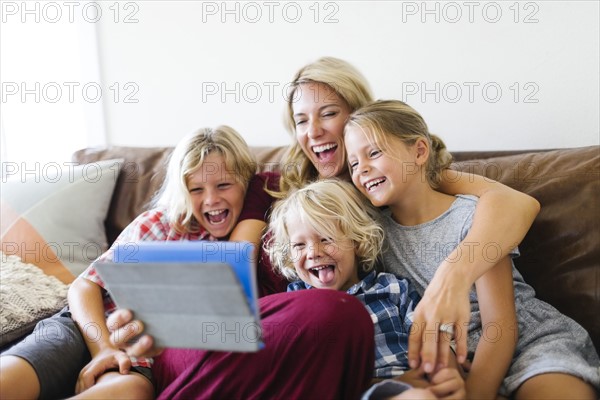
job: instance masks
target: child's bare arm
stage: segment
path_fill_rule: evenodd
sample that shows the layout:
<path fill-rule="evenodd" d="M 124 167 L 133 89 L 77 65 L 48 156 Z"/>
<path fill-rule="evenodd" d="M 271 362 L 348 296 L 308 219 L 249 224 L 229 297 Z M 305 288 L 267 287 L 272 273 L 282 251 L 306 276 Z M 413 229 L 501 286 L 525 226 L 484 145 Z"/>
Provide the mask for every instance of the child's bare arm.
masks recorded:
<path fill-rule="evenodd" d="M 73 320 L 77 323 L 92 357 L 90 363 L 83 368 L 78 379 L 76 391 L 78 393 L 94 385 L 96 381 L 107 369 L 116 368 L 122 373 L 129 371 L 131 364 L 129 357 L 118 349 L 111 343 L 109 332 L 105 320 L 103 300 L 100 286 L 85 278 L 79 277 L 74 281 L 69 290 L 68 297 L 69 306 Z"/>
<path fill-rule="evenodd" d="M 239 222 L 234 229 L 231 234 L 229 240 L 234 241 L 246 241 L 252 243 L 255 247 L 255 251 L 259 248 L 261 244 L 261 238 L 267 225 L 264 221 L 260 220 L 252 219 L 248 219 Z"/>
<path fill-rule="evenodd" d="M 518 337 L 518 330 L 514 299 L 514 293 L 512 275 L 512 262 L 507 255 L 490 271 L 480 278 L 476 283 L 476 287 L 482 323 L 483 334 L 478 344 L 467 381 L 467 398 L 495 398 L 501 383 L 510 365 Z"/>
<path fill-rule="evenodd" d="M 487 178 L 462 172 L 445 170 L 439 191 L 449 194 L 472 194 L 480 197 L 469 233 L 456 249 L 446 258 L 455 262 L 444 261 L 425 292 L 422 300 L 415 311 L 414 319 L 415 325 L 422 328 L 417 335 L 410 335 L 409 358 L 413 367 L 419 366 L 419 360 L 430 365 L 431 371 L 440 361 L 444 363 L 448 358 L 447 346 L 442 347 L 441 342 L 431 340 L 431 332 L 435 332 L 441 323 L 456 323 L 459 330 L 469 321 L 468 292 L 472 284 L 480 277 L 492 268 L 495 263 L 490 261 L 481 250 L 484 245 L 491 243 L 497 244 L 503 254 L 507 254 L 522 240 L 532 224 L 540 209 L 539 202 L 532 197 Z M 461 363 L 466 356 L 466 336 L 462 335 L 457 338 L 457 357 Z M 466 253 L 475 257 L 465 257 Z"/>

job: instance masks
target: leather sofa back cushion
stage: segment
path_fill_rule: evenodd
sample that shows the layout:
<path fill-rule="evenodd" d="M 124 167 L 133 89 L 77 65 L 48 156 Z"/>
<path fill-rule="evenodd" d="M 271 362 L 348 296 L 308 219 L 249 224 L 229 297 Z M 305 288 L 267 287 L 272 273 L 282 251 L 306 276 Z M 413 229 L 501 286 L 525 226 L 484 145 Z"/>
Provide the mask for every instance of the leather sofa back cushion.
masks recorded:
<path fill-rule="evenodd" d="M 537 297 L 551 304 L 580 323 L 590 332 L 596 348 L 600 348 L 600 320 L 598 313 L 600 306 L 600 146 L 548 151 L 477 160 L 457 162 L 456 169 L 471 172 L 489 177 L 534 197 L 540 202 L 542 208 L 536 220 L 520 246 L 521 255 L 514 263 L 527 282 L 536 289 Z"/>
<path fill-rule="evenodd" d="M 522 255 L 514 261 L 527 282 L 535 288 L 539 298 L 550 303 L 579 322 L 590 332 L 596 348 L 600 348 L 600 320 L 597 316 L 600 305 L 600 208 L 599 200 L 600 186 L 600 146 L 543 151 L 458 152 L 454 154 L 456 160 L 455 169 L 484 175 L 531 195 L 540 201 L 542 210 L 520 247 Z M 82 163 L 111 158 L 124 158 L 125 160 L 113 197 L 106 223 L 109 242 L 113 241 L 120 231 L 143 210 L 157 189 L 164 175 L 164 164 L 172 148 L 150 148 L 114 147 L 106 150 L 85 149 L 75 153 L 74 159 Z M 263 168 L 271 171 L 276 170 L 285 147 L 254 147 L 254 153 Z"/>

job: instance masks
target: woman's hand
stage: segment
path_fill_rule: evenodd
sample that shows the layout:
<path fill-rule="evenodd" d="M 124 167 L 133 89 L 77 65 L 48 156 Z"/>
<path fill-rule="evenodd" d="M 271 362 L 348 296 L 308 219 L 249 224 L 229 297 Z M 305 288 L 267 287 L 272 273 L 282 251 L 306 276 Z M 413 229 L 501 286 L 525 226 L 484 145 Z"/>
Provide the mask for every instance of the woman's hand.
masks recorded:
<path fill-rule="evenodd" d="M 146 335 L 139 336 L 143 333 L 144 326 L 142 322 L 138 320 L 133 320 L 133 315 L 130 310 L 118 309 L 110 315 L 107 321 L 107 325 L 111 335 L 110 340 L 113 345 L 118 348 L 125 351 L 129 356 L 140 357 L 153 357 L 160 354 L 163 349 L 154 347 L 152 336 Z"/>
<path fill-rule="evenodd" d="M 470 317 L 470 307 L 469 294 L 471 286 L 468 279 L 464 279 L 457 270 L 444 262 L 440 267 L 429 285 L 425 291 L 422 299 L 416 307 L 413 318 L 413 325 L 409 339 L 408 355 L 410 367 L 414 369 L 422 366 L 425 372 L 431 373 L 438 369 L 448 366 L 451 352 L 450 341 L 454 338 L 456 342 L 456 355 L 458 363 L 462 364 L 466 359 L 467 351 L 467 329 Z M 445 327 L 453 327 L 454 334 L 439 329 Z"/>

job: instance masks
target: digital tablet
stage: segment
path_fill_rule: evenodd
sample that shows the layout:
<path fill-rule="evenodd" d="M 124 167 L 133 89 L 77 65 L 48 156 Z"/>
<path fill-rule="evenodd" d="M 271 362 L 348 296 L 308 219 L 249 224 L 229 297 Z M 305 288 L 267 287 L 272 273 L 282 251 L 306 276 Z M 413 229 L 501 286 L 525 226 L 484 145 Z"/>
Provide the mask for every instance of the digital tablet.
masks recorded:
<path fill-rule="evenodd" d="M 252 259 L 253 245 L 245 242 L 190 241 L 148 242 L 122 244 L 115 248 L 112 262 L 96 262 L 96 269 L 106 288 L 119 308 L 130 309 L 136 318 L 144 322 L 145 332 L 153 337 L 157 347 L 192 348 L 211 350 L 252 352 L 259 350 L 263 346 L 257 298 L 256 269 Z"/>

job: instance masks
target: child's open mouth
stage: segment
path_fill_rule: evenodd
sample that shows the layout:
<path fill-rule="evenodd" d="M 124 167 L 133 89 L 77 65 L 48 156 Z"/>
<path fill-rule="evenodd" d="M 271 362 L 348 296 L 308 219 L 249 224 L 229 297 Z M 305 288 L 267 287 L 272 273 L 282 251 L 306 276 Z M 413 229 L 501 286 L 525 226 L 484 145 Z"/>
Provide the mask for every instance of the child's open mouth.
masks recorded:
<path fill-rule="evenodd" d="M 321 265 L 323 266 L 313 267 L 315 268 L 310 268 L 309 271 L 323 283 L 326 284 L 332 281 L 334 277 L 334 266 L 332 265 Z"/>
<path fill-rule="evenodd" d="M 378 178 L 367 182 L 367 183 L 364 184 L 365 189 L 366 187 L 367 192 L 370 192 L 376 189 L 378 186 L 386 181 L 386 178 Z"/>
<path fill-rule="evenodd" d="M 313 152 L 316 154 L 319 161 L 324 162 L 330 161 L 338 146 L 337 144 L 333 143 L 329 143 L 324 145 L 314 146 L 312 148 Z"/>
<path fill-rule="evenodd" d="M 224 222 L 227 217 L 229 212 L 226 208 L 222 210 L 215 210 L 206 212 L 205 215 L 210 224 L 219 224 Z"/>

